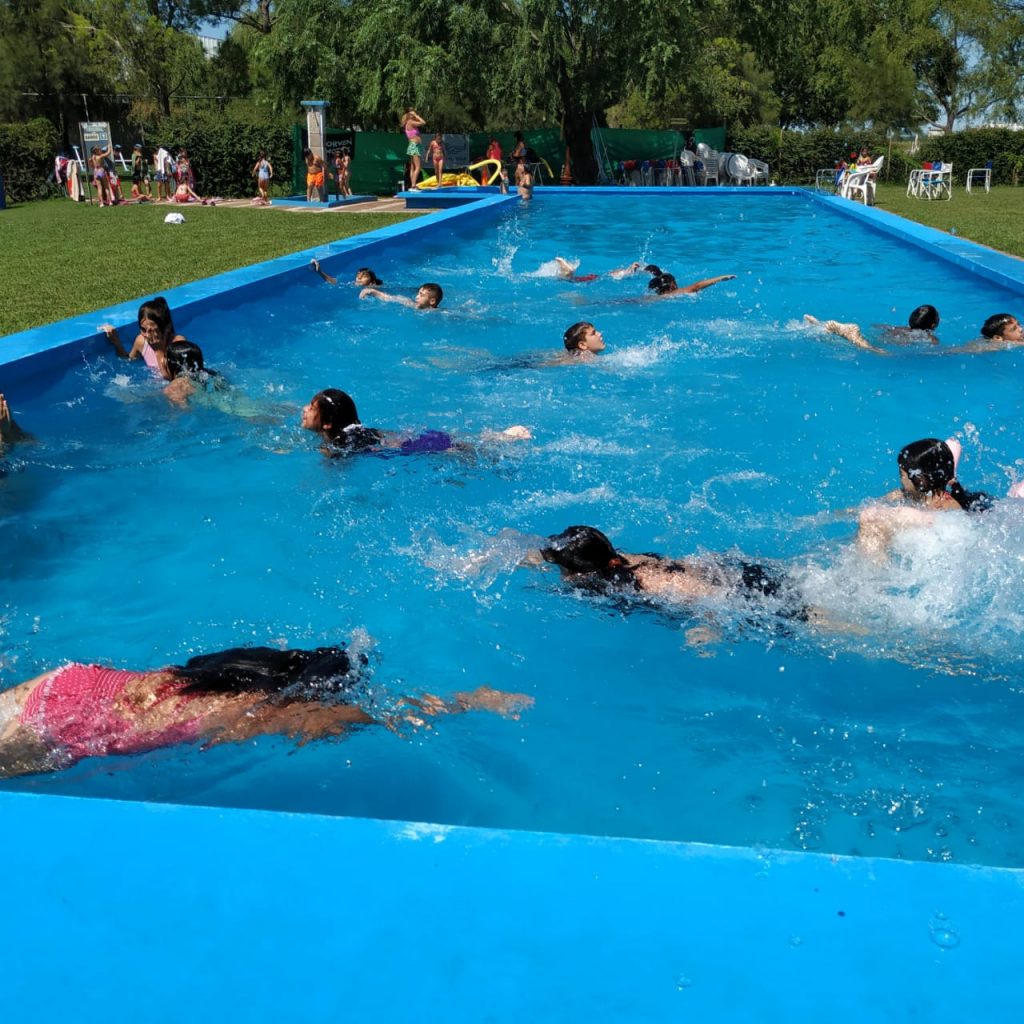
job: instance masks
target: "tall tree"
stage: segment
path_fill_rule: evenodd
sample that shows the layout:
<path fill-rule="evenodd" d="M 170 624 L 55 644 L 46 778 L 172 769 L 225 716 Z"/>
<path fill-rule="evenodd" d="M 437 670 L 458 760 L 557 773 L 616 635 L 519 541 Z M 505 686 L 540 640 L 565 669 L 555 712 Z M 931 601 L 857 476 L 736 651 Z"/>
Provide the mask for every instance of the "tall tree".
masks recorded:
<path fill-rule="evenodd" d="M 510 53 L 512 86 L 546 90 L 558 115 L 576 182 L 593 183 L 599 174 L 590 136 L 596 118 L 602 118 L 606 109 L 624 100 L 634 87 L 650 97 L 677 78 L 696 50 L 696 19 L 687 1 L 665 4 L 656 0 L 527 0 L 508 0 L 507 10 L 514 15 L 515 35 Z"/>

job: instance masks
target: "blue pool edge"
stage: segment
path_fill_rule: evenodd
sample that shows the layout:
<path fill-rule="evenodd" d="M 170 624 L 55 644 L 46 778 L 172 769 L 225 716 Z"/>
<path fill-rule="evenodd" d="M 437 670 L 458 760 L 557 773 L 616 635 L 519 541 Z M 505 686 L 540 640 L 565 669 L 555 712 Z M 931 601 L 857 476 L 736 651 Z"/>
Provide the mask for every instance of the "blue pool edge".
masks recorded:
<path fill-rule="evenodd" d="M 1017 1021 L 1024 1010 L 1024 993 L 1015 981 L 1014 919 L 1024 900 L 1024 871 L 673 843 L 77 798 L 0 791 L 7 838 L 0 853 L 10 884 L 10 949 L 4 974 L 17 1018 L 107 1020 L 114 1013 L 151 1021 L 177 1021 L 196 1012 L 257 1020 L 426 1019 L 781 1020 L 796 1009 L 825 1020 Z M 271 281 L 317 280 L 307 265 L 315 256 L 328 271 L 371 261 L 375 253 L 497 214 L 517 196 L 487 195 L 465 205 L 185 285 L 164 293 L 184 324 L 196 313 L 258 295 Z M 540 194 L 804 196 L 1013 289 L 1024 287 L 1024 262 L 868 207 L 801 189 L 545 189 Z M 97 324 L 134 327 L 139 299 L 0 339 L 3 384 L 106 346 Z"/>
<path fill-rule="evenodd" d="M 294 1020 L 787 1020 L 798 1007 L 810 1021 L 1016 1021 L 1024 1008 L 1024 993 L 1014 970 L 1017 913 L 1024 909 L 1024 871 L 665 842 L 0 792 L 0 809 L 9 830 L 1 860 L 11 879 L 6 977 L 8 1005 L 29 1010 L 45 995 L 45 1019 L 107 1020 L 112 1013 L 149 1021 L 180 1021 L 201 1006 L 203 1019 Z"/>

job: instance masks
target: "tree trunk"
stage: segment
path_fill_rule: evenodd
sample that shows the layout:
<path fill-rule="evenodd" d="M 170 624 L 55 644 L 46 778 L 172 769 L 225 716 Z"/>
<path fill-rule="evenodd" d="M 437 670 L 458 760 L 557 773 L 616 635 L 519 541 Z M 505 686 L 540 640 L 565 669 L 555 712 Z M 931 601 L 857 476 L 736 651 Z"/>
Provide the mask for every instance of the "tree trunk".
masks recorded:
<path fill-rule="evenodd" d="M 576 185 L 594 185 L 598 177 L 598 168 L 593 149 L 591 130 L 593 123 L 593 112 L 577 108 L 571 111 L 567 109 L 564 115 L 562 129 L 563 137 L 570 154 L 572 177 Z"/>

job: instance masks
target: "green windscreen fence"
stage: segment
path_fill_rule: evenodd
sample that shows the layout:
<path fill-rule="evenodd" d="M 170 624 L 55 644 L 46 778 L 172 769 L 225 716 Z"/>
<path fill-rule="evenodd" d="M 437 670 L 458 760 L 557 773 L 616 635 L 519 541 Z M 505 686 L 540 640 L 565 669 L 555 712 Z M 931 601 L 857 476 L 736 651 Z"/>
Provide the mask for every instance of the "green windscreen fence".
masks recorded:
<path fill-rule="evenodd" d="M 370 132 L 328 129 L 326 139 L 328 151 L 343 143 L 352 148 L 351 187 L 355 194 L 391 195 L 402 186 L 405 169 L 407 140 L 402 132 Z M 670 159 L 676 157 L 691 133 L 604 128 L 594 132 L 595 149 L 600 160 L 604 149 L 609 161 Z M 523 131 L 525 144 L 542 160 L 542 182 L 548 184 L 557 183 L 565 158 L 565 148 L 558 128 Z M 484 159 L 491 138 L 497 139 L 507 159 L 516 143 L 514 131 L 488 133 L 468 133 L 470 162 Z M 306 169 L 301 154 L 306 133 L 301 125 L 295 125 L 292 132 L 293 142 L 292 184 L 295 195 L 304 195 L 306 190 Z M 697 129 L 692 134 L 697 142 L 703 142 L 717 150 L 725 149 L 725 128 Z"/>

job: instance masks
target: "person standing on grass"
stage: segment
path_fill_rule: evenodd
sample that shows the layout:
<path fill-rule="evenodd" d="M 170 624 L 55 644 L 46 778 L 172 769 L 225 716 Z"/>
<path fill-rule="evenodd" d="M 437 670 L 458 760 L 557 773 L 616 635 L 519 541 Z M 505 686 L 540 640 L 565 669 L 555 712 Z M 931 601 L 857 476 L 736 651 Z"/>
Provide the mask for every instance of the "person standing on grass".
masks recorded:
<path fill-rule="evenodd" d="M 132 159 L 132 198 L 136 200 L 147 199 L 152 199 L 152 195 L 148 163 L 144 157 L 142 144 L 137 142 L 133 148 Z"/>
<path fill-rule="evenodd" d="M 169 201 L 173 191 L 171 184 L 172 173 L 171 168 L 172 160 L 170 152 L 161 145 L 156 151 L 153 158 L 154 177 L 156 184 L 156 201 Z"/>
<path fill-rule="evenodd" d="M 263 149 L 258 152 L 258 159 L 251 173 L 257 178 L 258 192 L 256 202 L 265 205 L 269 205 L 269 187 L 273 174 L 273 168 Z"/>

